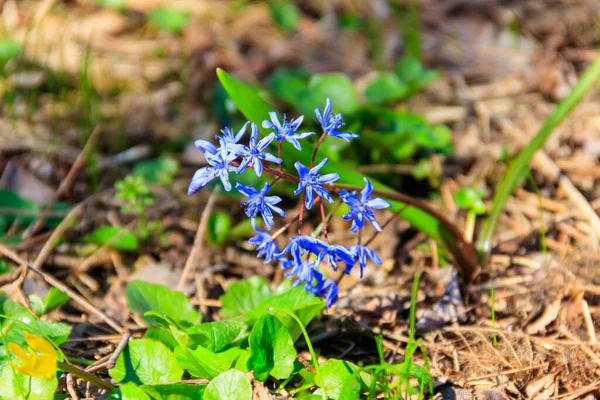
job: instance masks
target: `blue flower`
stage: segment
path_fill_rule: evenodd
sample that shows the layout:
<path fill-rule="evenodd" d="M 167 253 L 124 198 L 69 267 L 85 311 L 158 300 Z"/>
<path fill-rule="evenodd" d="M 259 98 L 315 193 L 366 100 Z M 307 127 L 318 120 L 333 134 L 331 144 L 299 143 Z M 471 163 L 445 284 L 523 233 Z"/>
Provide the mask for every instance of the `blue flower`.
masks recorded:
<path fill-rule="evenodd" d="M 338 129 L 346 124 L 342 121 L 343 115 L 341 114 L 336 114 L 332 113 L 332 103 L 328 97 L 326 100 L 326 107 L 322 113 L 319 108 L 315 109 L 316 116 L 322 127 L 324 133 L 330 136 L 340 138 L 348 142 L 350 141 L 349 139 L 358 137 L 359 135 L 354 133 L 339 131 Z"/>
<path fill-rule="evenodd" d="M 280 267 L 284 270 L 289 270 L 285 274 L 286 277 L 295 276 L 294 287 L 301 283 L 305 284 L 304 288 L 308 291 L 313 285 L 315 279 L 319 280 L 322 276 L 321 272 L 318 271 L 314 263 L 310 263 L 305 259 L 293 260 L 283 259 Z"/>
<path fill-rule="evenodd" d="M 205 155 L 208 166 L 198 169 L 192 178 L 190 185 L 188 189 L 188 194 L 192 194 L 204 187 L 214 179 L 219 177 L 226 191 L 231 191 L 231 184 L 229 181 L 229 172 L 237 169 L 229 164 L 238 157 L 235 153 L 231 153 L 223 146 L 219 148 L 214 148 L 215 153 L 210 146 L 205 148 L 204 156 Z"/>
<path fill-rule="evenodd" d="M 338 295 L 338 288 L 334 281 L 330 279 L 324 279 L 323 273 L 319 271 L 317 262 L 310 263 L 305 259 L 292 260 L 282 259 L 281 269 L 289 271 L 284 276 L 295 276 L 294 287 L 304 282 L 304 290 L 316 296 L 326 298 L 326 307 L 328 308 L 337 301 Z"/>
<path fill-rule="evenodd" d="M 346 264 L 346 268 L 345 273 L 349 274 L 353 266 L 357 262 L 359 263 L 360 271 L 360 277 L 363 278 L 363 270 L 366 266 L 367 262 L 367 257 L 371 259 L 375 263 L 378 265 L 382 265 L 382 261 L 376 253 L 372 250 L 364 246 L 358 245 L 354 245 L 349 250 L 352 254 L 354 258 L 354 263 L 352 264 Z"/>
<path fill-rule="evenodd" d="M 222 135 L 217 135 L 216 138 L 218 139 L 222 146 L 229 147 L 232 145 L 236 145 L 243 136 L 249 122 L 246 122 L 238 132 L 236 135 L 234 131 L 227 127 L 222 130 Z"/>
<path fill-rule="evenodd" d="M 270 230 L 274 224 L 272 210 L 283 217 L 287 214 L 281 209 L 275 205 L 279 203 L 283 200 L 278 196 L 266 196 L 266 195 L 270 189 L 270 184 L 266 183 L 260 192 L 254 188 L 242 185 L 238 181 L 236 184 L 236 189 L 241 193 L 249 198 L 249 200 L 241 202 L 241 205 L 246 207 L 245 210 L 246 215 L 250 218 L 255 218 L 259 212 L 260 213 L 265 223 L 268 231 Z"/>
<path fill-rule="evenodd" d="M 257 235 L 249 239 L 249 243 L 253 244 L 258 252 L 258 257 L 264 257 L 264 264 L 268 263 L 275 259 L 274 254 L 279 252 L 280 250 L 276 242 L 272 238 L 270 234 L 266 231 L 262 231 L 256 228 L 253 221 L 252 223 L 253 227 Z"/>
<path fill-rule="evenodd" d="M 352 254 L 349 250 L 342 246 L 338 245 L 329 245 L 319 252 L 316 262 L 316 265 L 320 265 L 321 262 L 326 258 L 335 271 L 337 271 L 337 262 L 344 262 L 351 265 L 355 262 Z"/>
<path fill-rule="evenodd" d="M 219 152 L 219 149 L 214 146 L 211 142 L 204 140 L 196 140 L 194 143 L 195 147 L 199 149 L 206 156 L 207 153 L 215 155 Z"/>
<path fill-rule="evenodd" d="M 304 190 L 306 194 L 305 204 L 307 209 L 311 209 L 314 203 L 314 196 L 313 192 L 332 203 L 334 202 L 332 198 L 322 185 L 330 184 L 339 179 L 339 175 L 335 173 L 323 175 L 318 174 L 321 168 L 327 163 L 328 159 L 326 158 L 310 170 L 300 162 L 296 162 L 294 165 L 298 172 L 300 179 L 298 187 L 294 192 L 294 195 L 298 195 Z"/>
<path fill-rule="evenodd" d="M 297 150 L 301 150 L 301 146 L 297 139 L 303 139 L 315 133 L 313 132 L 295 133 L 299 127 L 303 120 L 303 116 L 293 119 L 288 122 L 284 113 L 281 123 L 276 112 L 269 112 L 270 120 L 272 121 L 264 120 L 262 124 L 263 128 L 272 129 L 276 135 L 276 139 L 279 141 L 286 140 L 294 146 Z"/>
<path fill-rule="evenodd" d="M 330 308 L 338 299 L 338 287 L 336 283 L 331 279 L 324 279 L 320 278 L 322 279 L 314 286 L 313 286 L 309 292 L 319 297 L 325 297 L 326 303 L 326 308 Z"/>
<path fill-rule="evenodd" d="M 281 258 L 289 252 L 295 261 L 299 263 L 302 258 L 302 256 L 308 253 L 319 254 L 321 250 L 329 246 L 325 242 L 315 238 L 309 236 L 303 235 L 292 237 L 290 243 L 285 247 L 283 251 L 275 255 L 276 258 Z"/>
<path fill-rule="evenodd" d="M 262 160 L 280 164 L 282 160 L 269 153 L 263 151 L 275 138 L 274 132 L 258 141 L 258 129 L 254 122 L 251 126 L 252 132 L 248 147 L 243 146 L 237 155 L 241 155 L 243 159 L 237 171 L 238 175 L 246 169 L 250 162 L 251 162 L 257 176 L 261 177 L 263 169 Z"/>
<path fill-rule="evenodd" d="M 343 216 L 343 219 L 348 221 L 352 220 L 351 231 L 356 232 L 363 227 L 365 218 L 380 232 L 381 228 L 377 222 L 371 209 L 379 210 L 390 207 L 390 203 L 380 198 L 370 199 L 373 191 L 373 186 L 367 178 L 364 177 L 365 187 L 360 194 L 360 199 L 357 198 L 356 194 L 348 192 L 345 190 L 340 191 L 340 197 L 350 208 L 349 213 Z"/>

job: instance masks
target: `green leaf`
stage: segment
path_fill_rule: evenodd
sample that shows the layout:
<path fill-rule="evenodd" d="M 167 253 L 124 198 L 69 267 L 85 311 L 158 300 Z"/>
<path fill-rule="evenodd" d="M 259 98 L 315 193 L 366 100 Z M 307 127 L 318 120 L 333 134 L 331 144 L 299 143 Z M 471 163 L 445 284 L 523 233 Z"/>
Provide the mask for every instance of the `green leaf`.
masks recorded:
<path fill-rule="evenodd" d="M 6 274 L 6 273 L 10 272 L 12 268 L 11 267 L 7 260 L 0 260 L 0 275 Z M 0 234 L 1 236 L 1 232 Z"/>
<path fill-rule="evenodd" d="M 308 86 L 308 78 L 306 72 L 299 69 L 279 68 L 269 77 L 268 82 L 269 86 L 276 96 L 282 99 L 290 105 L 295 105 L 299 97 L 303 91 L 307 90 Z"/>
<path fill-rule="evenodd" d="M 276 309 L 283 309 L 295 313 L 301 321 L 304 326 L 308 325 L 321 311 L 326 304 L 320 298 L 308 293 L 301 287 L 297 287 L 281 294 L 267 299 L 247 315 L 252 318 L 259 318 L 263 315 L 273 313 L 282 323 L 290 333 L 293 340 L 297 339 L 300 335 L 301 331 L 296 322 L 290 316 Z"/>
<path fill-rule="evenodd" d="M 289 0 L 272 0 L 269 4 L 272 19 L 279 28 L 285 31 L 293 31 L 296 27 L 300 19 L 300 13 L 296 5 Z"/>
<path fill-rule="evenodd" d="M 204 379 L 211 379 L 233 367 L 236 360 L 240 358 L 245 351 L 237 347 L 233 347 L 221 352 L 216 353 L 200 346 L 193 350 L 182 346 L 175 348 L 175 355 L 179 366 L 187 370 L 194 377 Z"/>
<path fill-rule="evenodd" d="M 358 367 L 346 361 L 330 359 L 320 366 L 320 371 L 315 377 L 315 382 L 319 387 L 323 389 L 328 399 L 338 399 L 343 400 L 347 398 L 359 398 L 361 387 L 361 379 L 358 373 Z M 341 397 L 342 393 L 350 397 Z"/>
<path fill-rule="evenodd" d="M 505 205 L 512 192 L 521 179 L 525 176 L 530 161 L 535 154 L 544 144 L 554 130 L 570 113 L 583 98 L 586 93 L 595 85 L 600 75 L 600 56 L 594 63 L 586 69 L 567 98 L 562 101 L 545 121 L 543 125 L 536 134 L 529 142 L 527 146 L 521 150 L 515 159 L 511 162 L 507 171 L 497 188 L 490 212 L 482 227 L 481 233 L 477 242 L 477 248 L 481 254 L 491 251 L 491 242 L 497 224 L 504 210 Z"/>
<path fill-rule="evenodd" d="M 293 371 L 295 358 L 297 353 L 294 347 L 292 338 L 288 330 L 277 318 L 270 314 L 263 314 L 256 323 L 249 338 L 250 353 L 250 357 L 247 362 L 247 366 L 249 370 L 253 370 L 255 378 L 264 382 L 270 375 L 277 379 L 287 379 Z"/>
<path fill-rule="evenodd" d="M 109 371 L 109 375 L 116 381 L 122 383 L 132 382 L 136 384 L 157 384 L 176 381 L 181 379 L 183 373 L 182 369 L 178 366 L 175 356 L 163 343 L 148 339 L 137 339 L 130 342 L 119 356 L 114 368 Z"/>
<path fill-rule="evenodd" d="M 150 23 L 160 30 L 166 31 L 170 33 L 179 34 L 185 29 L 191 17 L 190 13 L 186 11 L 182 11 L 161 6 L 154 9 L 147 17 Z"/>
<path fill-rule="evenodd" d="M 262 277 L 254 276 L 248 279 L 236 282 L 229 287 L 224 295 L 220 297 L 222 307 L 219 314 L 224 317 L 229 317 L 243 315 L 249 312 L 269 298 L 272 297 L 272 293 L 266 280 Z"/>
<path fill-rule="evenodd" d="M 229 214 L 221 211 L 218 211 L 211 214 L 208 221 L 207 238 L 210 243 L 219 244 L 223 244 L 227 238 L 229 232 L 231 227 L 231 218 Z"/>
<path fill-rule="evenodd" d="M 144 334 L 144 338 L 154 340 L 162 343 L 169 348 L 173 352 L 178 345 L 178 343 L 171 333 L 167 329 L 160 327 L 154 327 L 146 330 L 146 333 Z"/>
<path fill-rule="evenodd" d="M 355 87 L 347 75 L 340 73 L 324 73 L 313 75 L 309 82 L 308 89 L 300 93 L 296 103 L 297 107 L 304 113 L 307 118 L 315 119 L 314 115 L 314 111 L 317 107 L 321 109 L 325 108 L 325 102 L 326 98 L 330 98 L 336 111 L 345 114 L 350 114 L 358 108 L 358 98 Z"/>
<path fill-rule="evenodd" d="M 39 320 L 28 310 L 23 306 L 14 302 L 8 298 L 5 292 L 0 292 L 0 325 L 4 333 L 7 342 L 15 342 L 20 344 L 24 343 L 24 332 L 28 332 L 37 336 L 43 337 L 51 341 L 56 345 L 64 344 L 71 331 L 71 327 L 67 324 L 44 321 Z"/>
<path fill-rule="evenodd" d="M 473 212 L 478 215 L 484 214 L 486 210 L 485 204 L 482 199 L 485 193 L 477 189 L 469 188 L 461 188 L 456 194 L 454 199 L 457 205 L 461 208 L 466 209 Z"/>
<path fill-rule="evenodd" d="M 165 185 L 170 184 L 177 173 L 179 169 L 179 163 L 176 159 L 169 157 L 161 157 L 157 159 L 141 162 L 135 165 L 134 170 L 134 174 L 140 176 L 150 183 L 153 183 Z"/>
<path fill-rule="evenodd" d="M 186 331 L 192 341 L 195 345 L 201 346 L 215 352 L 220 351 L 229 345 L 237 339 L 248 324 L 248 320 L 241 318 L 232 318 L 227 320 L 211 322 L 193 326 Z"/>
<path fill-rule="evenodd" d="M 125 292 L 125 297 L 130 310 L 137 314 L 143 315 L 149 311 L 153 311 L 166 317 L 171 318 L 178 323 L 183 323 L 189 325 L 200 323 L 201 319 L 200 315 L 190 303 L 188 299 L 183 293 L 174 291 L 164 286 L 142 281 L 130 281 Z M 155 321 L 145 316 L 144 319 L 148 325 L 156 325 Z"/>
<path fill-rule="evenodd" d="M 15 370 L 11 365 L 5 364 L 4 368 L 0 377 L 0 399 L 21 400 L 50 400 L 54 399 L 54 394 L 58 386 L 58 381 L 55 375 L 50 380 L 43 377 L 29 377 Z"/>
<path fill-rule="evenodd" d="M 133 251 L 137 250 L 139 246 L 137 238 L 131 231 L 123 227 L 105 225 L 95 229 L 92 233 L 84 236 L 83 241 L 100 245 L 108 244 L 111 247 L 118 250 Z"/>
<path fill-rule="evenodd" d="M 437 79 L 439 78 L 440 74 L 438 71 L 430 70 L 426 69 L 418 58 L 409 56 L 397 61 L 394 70 L 398 77 L 408 85 L 409 93 L 413 94 L 426 88 Z"/>
<path fill-rule="evenodd" d="M 7 37 L 3 37 L 5 38 L 0 39 L 0 65 L 4 65 L 10 60 L 14 58 L 20 57 L 23 52 L 23 49 L 21 45 L 12 39 Z"/>
<path fill-rule="evenodd" d="M 204 395 L 203 400 L 252 400 L 252 388 L 250 382 L 243 372 L 235 369 L 232 369 L 221 374 L 212 380 L 206 388 Z"/>
<path fill-rule="evenodd" d="M 378 105 L 392 103 L 403 98 L 408 93 L 408 87 L 398 76 L 390 72 L 379 72 L 375 78 L 368 85 L 365 92 L 365 96 L 369 102 Z"/>
<path fill-rule="evenodd" d="M 41 316 L 46 314 L 50 312 L 64 304 L 70 300 L 69 296 L 56 288 L 52 287 L 49 291 L 47 295 L 43 300 L 37 295 L 32 295 L 29 297 L 30 301 L 30 306 L 37 316 Z"/>
<path fill-rule="evenodd" d="M 476 257 L 469 245 L 465 243 L 461 233 L 432 214 L 416 207 L 406 207 L 406 203 L 399 201 L 391 200 L 391 212 L 398 212 L 402 210 L 402 218 L 419 230 L 441 243 L 447 246 L 457 262 L 464 267 L 466 271 L 474 270 L 477 263 Z M 268 112 L 274 109 L 258 95 L 253 88 L 237 80 L 219 68 L 217 74 L 224 88 L 247 119 L 257 122 L 264 135 L 269 132 L 260 126 L 260 122 L 268 118 Z M 340 179 L 335 183 L 363 186 L 363 175 L 336 162 L 330 161 L 321 170 L 321 174 L 332 173 L 339 173 Z M 287 146 L 283 146 L 282 158 L 284 159 L 284 164 L 292 168 L 293 162 L 298 161 L 308 166 L 312 156 L 312 149 L 308 146 L 303 146 L 302 150 L 291 149 Z M 394 190 L 371 178 L 371 183 L 380 191 L 396 194 Z M 323 104 L 325 99 L 320 99 Z"/>
<path fill-rule="evenodd" d="M 203 393 L 206 387 L 205 385 L 179 384 L 172 384 L 168 385 L 162 385 L 142 386 L 142 389 L 154 399 L 167 400 L 197 400 L 203 398 Z"/>
<path fill-rule="evenodd" d="M 118 389 L 114 390 L 108 398 L 108 400 L 151 400 L 151 397 L 147 395 L 142 388 L 131 382 L 129 382 L 119 387 Z"/>
<path fill-rule="evenodd" d="M 34 221 L 41 212 L 41 207 L 37 204 L 23 198 L 11 191 L 4 189 L 0 189 L 0 203 L 3 209 L 0 213 L 0 218 L 6 226 L 10 226 L 17 218 L 23 226 Z M 56 227 L 63 217 L 50 217 L 46 219 L 45 226 L 48 227 Z M 68 210 L 69 207 L 64 204 L 59 202 L 50 209 L 53 211 L 63 211 Z"/>

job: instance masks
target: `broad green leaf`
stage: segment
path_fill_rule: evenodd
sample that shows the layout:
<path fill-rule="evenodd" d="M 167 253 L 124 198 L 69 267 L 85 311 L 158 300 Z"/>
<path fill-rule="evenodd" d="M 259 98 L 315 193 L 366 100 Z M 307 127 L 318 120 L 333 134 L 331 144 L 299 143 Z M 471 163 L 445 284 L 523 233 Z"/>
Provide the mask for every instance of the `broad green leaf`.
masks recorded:
<path fill-rule="evenodd" d="M 295 105 L 299 97 L 303 91 L 307 90 L 308 86 L 308 76 L 305 71 L 297 69 L 283 68 L 279 68 L 269 77 L 268 82 L 269 86 L 276 96 L 282 99 L 290 105 Z"/>
<path fill-rule="evenodd" d="M 43 337 L 51 341 L 57 346 L 65 342 L 71 331 L 71 327 L 66 324 L 39 320 L 39 319 L 22 305 L 16 303 L 9 299 L 5 292 L 0 292 L 0 325 L 4 333 L 7 342 L 15 342 L 21 344 L 25 342 L 24 332 L 28 332 L 36 336 Z"/>
<path fill-rule="evenodd" d="M 206 388 L 204 395 L 203 400 L 252 400 L 252 388 L 250 382 L 243 372 L 235 369 L 232 369 L 221 374 L 212 380 Z"/>
<path fill-rule="evenodd" d="M 189 12 L 169 8 L 161 6 L 159 6 L 152 11 L 147 17 L 149 22 L 154 26 L 160 30 L 166 31 L 170 33 L 179 34 L 185 29 L 191 17 Z"/>
<path fill-rule="evenodd" d="M 445 244 L 453 255 L 458 264 L 462 266 L 467 273 L 475 268 L 477 264 L 476 256 L 471 246 L 464 242 L 461 232 L 431 213 L 415 207 L 406 207 L 406 203 L 396 200 L 389 199 L 392 206 L 390 212 L 398 212 L 402 210 L 401 217 L 413 226 L 439 242 Z M 237 80 L 219 68 L 217 74 L 223 86 L 246 118 L 257 123 L 260 127 L 261 122 L 268 118 L 268 112 L 274 109 L 257 94 L 253 88 Z M 346 167 L 342 164 L 330 161 L 321 170 L 321 174 L 332 173 L 339 173 L 340 179 L 335 183 L 363 186 L 363 175 Z M 305 165 L 309 165 L 313 150 L 308 146 L 303 146 L 301 152 L 287 146 L 283 146 L 282 156 L 287 167 L 292 169 L 294 161 L 299 161 Z M 396 197 L 395 191 L 371 178 L 371 183 L 380 191 L 392 193 Z M 264 134 L 269 133 L 264 128 L 260 128 Z M 323 104 L 326 99 L 322 99 Z"/>
<path fill-rule="evenodd" d="M 263 315 L 273 313 L 283 324 L 287 328 L 291 335 L 293 340 L 297 339 L 301 332 L 295 320 L 285 313 L 276 310 L 283 309 L 295 313 L 299 318 L 304 326 L 308 325 L 321 311 L 324 308 L 325 304 L 320 298 L 308 293 L 301 287 L 296 287 L 286 292 L 268 299 L 250 312 L 248 316 L 252 318 L 259 318 Z"/>
<path fill-rule="evenodd" d="M 390 72 L 380 72 L 368 85 L 365 92 L 365 96 L 370 103 L 379 105 L 392 103 L 403 98 L 408 93 L 408 88 L 404 82 L 396 75 Z"/>
<path fill-rule="evenodd" d="M 195 400 L 202 399 L 204 390 L 207 387 L 203 385 L 181 384 L 170 384 L 168 385 L 157 385 L 147 386 L 149 385 L 141 386 L 144 392 L 152 396 L 153 399 L 168 400 Z"/>
<path fill-rule="evenodd" d="M 394 70 L 398 77 L 408 85 L 408 94 L 412 95 L 424 89 L 433 83 L 441 75 L 438 71 L 426 69 L 418 58 L 408 56 L 410 57 L 405 57 L 397 61 Z"/>
<path fill-rule="evenodd" d="M 254 309 L 268 298 L 272 297 L 272 293 L 266 280 L 262 277 L 254 276 L 248 279 L 236 282 L 229 287 L 224 295 L 220 297 L 222 307 L 219 314 L 224 317 L 229 317 L 243 315 Z"/>
<path fill-rule="evenodd" d="M 281 29 L 285 31 L 293 31 L 296 27 L 300 19 L 300 12 L 295 4 L 289 0 L 274 0 L 268 3 L 271 12 L 271 16 L 276 25 Z"/>
<path fill-rule="evenodd" d="M 193 307 L 187 298 L 183 293 L 174 291 L 164 286 L 137 280 L 129 283 L 126 289 L 125 295 L 130 310 L 135 313 L 142 315 L 148 311 L 152 311 L 170 317 L 178 323 L 183 323 L 190 325 L 200 323 L 201 319 L 200 315 Z M 152 319 L 145 317 L 145 322 L 149 325 L 156 325 Z"/>
<path fill-rule="evenodd" d="M 220 321 L 216 321 L 193 326 L 186 331 L 192 341 L 195 345 L 201 346 L 215 352 L 220 351 L 229 345 L 237 339 L 248 324 L 248 320 L 241 318 L 233 318 Z"/>
<path fill-rule="evenodd" d="M 31 377 L 22 374 L 6 363 L 0 377 L 0 399 L 21 400 L 53 400 L 58 384 L 57 376 L 53 376 L 51 379 Z"/>
<path fill-rule="evenodd" d="M 154 340 L 162 343 L 169 348 L 173 352 L 178 345 L 178 343 L 173 336 L 167 329 L 160 327 L 154 327 L 146 330 L 145 335 L 144 333 L 144 338 Z"/>
<path fill-rule="evenodd" d="M 144 390 L 136 384 L 129 382 L 121 386 L 112 392 L 108 399 L 109 400 L 151 400 L 151 397 L 146 394 Z"/>
<path fill-rule="evenodd" d="M 211 243 L 218 244 L 223 244 L 227 238 L 229 232 L 231 228 L 231 218 L 229 214 L 225 212 L 220 211 L 216 211 L 210 215 L 208 222 L 207 236 L 207 240 Z"/>
<path fill-rule="evenodd" d="M 313 75 L 310 79 L 308 89 L 300 93 L 296 103 L 297 107 L 305 114 L 305 117 L 315 120 L 315 108 L 324 109 L 326 97 L 331 99 L 335 112 L 350 114 L 358 108 L 358 96 L 355 88 L 348 76 L 342 73 L 325 73 Z"/>
<path fill-rule="evenodd" d="M 134 251 L 138 249 L 139 246 L 137 238 L 131 231 L 123 227 L 105 225 L 95 229 L 94 231 L 83 238 L 85 242 L 101 245 L 107 244 L 111 247 L 118 250 Z"/>
<path fill-rule="evenodd" d="M 355 399 L 360 393 L 360 388 L 359 377 L 352 365 L 348 362 L 340 360 L 329 359 L 320 367 L 320 371 L 315 377 L 315 381 L 318 386 L 323 389 L 328 399 L 344 399 L 340 396 L 343 390 L 348 394 L 349 388 L 352 389 L 352 395 Z"/>
<path fill-rule="evenodd" d="M 175 354 L 178 364 L 189 372 L 193 376 L 197 378 L 202 378 L 211 379 L 233 367 L 235 362 L 246 351 L 236 347 L 231 348 L 222 352 L 216 353 L 200 346 L 193 350 L 180 346 L 175 349 Z"/>
<path fill-rule="evenodd" d="M 135 165 L 134 170 L 134 174 L 143 177 L 147 182 L 165 185 L 172 182 L 173 178 L 179 169 L 179 163 L 176 159 L 169 157 L 162 157 L 155 159 L 141 162 Z"/>
<path fill-rule="evenodd" d="M 288 330 L 277 318 L 270 314 L 265 314 L 258 319 L 249 337 L 250 355 L 247 364 L 249 370 L 253 370 L 255 378 L 264 382 L 270 374 L 277 379 L 287 379 L 292 373 L 297 352 L 294 347 L 292 338 Z"/>
<path fill-rule="evenodd" d="M 183 371 L 177 364 L 175 356 L 163 343 L 148 339 L 137 339 L 130 342 L 119 356 L 114 368 L 109 371 L 109 375 L 117 382 L 124 383 L 131 382 L 137 384 L 157 384 L 176 381 L 181 379 Z"/>
<path fill-rule="evenodd" d="M 53 287 L 49 291 L 46 297 L 42 300 L 39 296 L 35 295 L 30 295 L 30 306 L 33 311 L 39 316 L 45 315 L 50 312 L 64 304 L 70 300 L 69 296 L 63 292 Z"/>
<path fill-rule="evenodd" d="M 49 291 L 47 295 L 44 299 L 45 313 L 47 313 L 52 311 L 68 302 L 70 298 L 67 294 L 53 287 Z"/>

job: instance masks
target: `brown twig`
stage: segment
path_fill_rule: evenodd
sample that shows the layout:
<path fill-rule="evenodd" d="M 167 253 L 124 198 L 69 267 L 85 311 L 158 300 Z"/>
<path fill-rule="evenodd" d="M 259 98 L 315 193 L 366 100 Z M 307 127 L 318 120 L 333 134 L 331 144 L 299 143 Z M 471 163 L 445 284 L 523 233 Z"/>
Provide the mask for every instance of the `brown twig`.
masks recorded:
<path fill-rule="evenodd" d="M 99 137 L 101 130 L 99 126 L 96 126 L 90 135 L 86 143 L 74 162 L 66 176 L 60 184 L 53 197 L 39 216 L 23 233 L 23 238 L 27 238 L 41 229 L 44 223 L 48 211 L 53 207 L 57 200 L 63 196 L 68 191 L 78 174 L 85 165 L 90 152 L 94 147 Z"/>
<path fill-rule="evenodd" d="M 189 276 L 192 276 L 196 267 L 199 257 L 203 253 L 204 245 L 204 240 L 208 223 L 208 220 L 211 213 L 219 190 L 219 186 L 216 186 L 209 198 L 201 216 L 192 249 L 186 261 L 181 277 L 177 286 L 177 290 L 182 291 Z"/>
<path fill-rule="evenodd" d="M 118 332 L 122 332 L 123 328 L 120 324 L 91 304 L 85 298 L 78 294 L 51 275 L 50 275 L 28 263 L 25 260 L 3 244 L 0 242 L 0 253 L 9 258 L 18 265 L 24 265 L 30 270 L 41 276 L 46 282 L 69 296 L 73 300 L 90 313 L 96 316 L 106 323 Z"/>
<path fill-rule="evenodd" d="M 123 331 L 123 335 L 119 343 L 107 361 L 97 365 L 86 368 L 85 371 L 89 373 L 92 373 L 105 368 L 109 370 L 113 368 L 119 356 L 127 345 L 133 333 L 128 329 L 126 327 Z"/>

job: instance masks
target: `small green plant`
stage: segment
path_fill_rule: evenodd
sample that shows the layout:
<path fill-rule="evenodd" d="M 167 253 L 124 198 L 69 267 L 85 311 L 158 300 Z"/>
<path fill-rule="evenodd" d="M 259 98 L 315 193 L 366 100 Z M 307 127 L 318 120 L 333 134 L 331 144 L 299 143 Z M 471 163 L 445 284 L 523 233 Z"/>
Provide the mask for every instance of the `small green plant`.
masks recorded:
<path fill-rule="evenodd" d="M 271 16 L 277 27 L 284 31 L 289 32 L 295 30 L 296 27 L 300 19 L 300 11 L 293 1 L 289 0 L 270 0 L 269 5 Z"/>
<path fill-rule="evenodd" d="M 181 34 L 188 24 L 191 18 L 190 12 L 170 8 L 162 6 L 159 6 L 150 12 L 147 17 L 150 24 L 159 30 L 175 34 Z"/>
<path fill-rule="evenodd" d="M 137 215 L 138 220 L 136 232 L 142 239 L 146 239 L 152 234 L 160 235 L 162 231 L 162 225 L 160 221 L 149 221 L 147 214 L 147 207 L 154 203 L 155 199 L 151 192 L 146 180 L 141 176 L 133 175 L 128 175 L 122 180 L 115 183 L 115 199 L 123 201 L 124 203 L 121 208 L 122 213 Z"/>
<path fill-rule="evenodd" d="M 469 244 L 472 240 L 477 216 L 482 215 L 486 212 L 486 207 L 483 201 L 484 192 L 473 188 L 463 188 L 457 192 L 454 199 L 459 208 L 466 210 L 467 212 L 464 231 L 465 239 Z"/>

